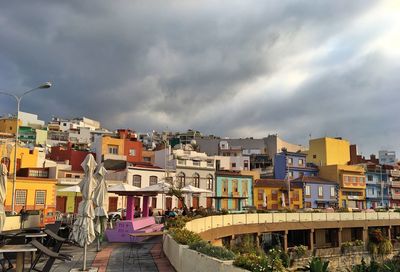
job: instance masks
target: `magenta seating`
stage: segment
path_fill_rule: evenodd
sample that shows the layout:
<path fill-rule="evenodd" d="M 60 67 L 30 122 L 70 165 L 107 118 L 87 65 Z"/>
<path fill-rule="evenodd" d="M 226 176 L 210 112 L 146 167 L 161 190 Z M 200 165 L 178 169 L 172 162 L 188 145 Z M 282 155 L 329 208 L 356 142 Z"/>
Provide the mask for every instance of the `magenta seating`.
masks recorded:
<path fill-rule="evenodd" d="M 154 217 L 146 217 L 142 218 L 136 218 L 132 221 L 126 220 L 116 222 L 115 229 L 107 229 L 105 233 L 108 241 L 111 242 L 129 242 L 138 241 L 146 239 L 146 237 L 134 237 L 129 236 L 129 233 L 134 233 L 153 232 L 162 230 L 164 224 L 156 224 Z"/>

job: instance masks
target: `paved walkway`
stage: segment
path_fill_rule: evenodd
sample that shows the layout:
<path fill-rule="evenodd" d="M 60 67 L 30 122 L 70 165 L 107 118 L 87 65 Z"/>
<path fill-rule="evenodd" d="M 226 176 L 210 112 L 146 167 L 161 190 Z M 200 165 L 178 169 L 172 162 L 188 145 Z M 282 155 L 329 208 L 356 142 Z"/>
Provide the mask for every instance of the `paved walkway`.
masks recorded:
<path fill-rule="evenodd" d="M 130 243 L 103 243 L 101 252 L 96 252 L 96 243 L 94 243 L 88 247 L 87 258 L 87 266 L 98 267 L 100 272 L 134 271 L 150 271 L 171 272 L 175 271 L 166 257 L 162 254 L 161 247 L 161 241 L 162 237 L 156 237 L 147 240 L 148 244 L 134 245 L 132 248 Z M 69 245 L 64 245 L 61 250 L 62 253 L 74 255 L 73 261 L 69 262 L 64 262 L 56 261 L 51 271 L 56 272 L 62 272 L 69 271 L 73 268 L 81 268 L 83 263 L 83 249 L 81 248 Z"/>

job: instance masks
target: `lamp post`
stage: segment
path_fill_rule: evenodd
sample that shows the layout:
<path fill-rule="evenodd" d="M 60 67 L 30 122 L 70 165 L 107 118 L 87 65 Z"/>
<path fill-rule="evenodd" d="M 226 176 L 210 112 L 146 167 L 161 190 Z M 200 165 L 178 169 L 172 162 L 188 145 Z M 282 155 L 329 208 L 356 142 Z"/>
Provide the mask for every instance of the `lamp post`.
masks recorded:
<path fill-rule="evenodd" d="M 34 91 L 42 89 L 47 89 L 51 87 L 53 83 L 49 82 L 46 82 L 34 88 L 26 91 L 20 95 L 13 94 L 8 92 L 0 91 L 0 94 L 7 95 L 12 97 L 16 100 L 17 104 L 16 125 L 15 139 L 14 154 L 13 176 L 12 197 L 12 204 L 11 204 L 13 214 L 15 211 L 15 187 L 16 181 L 17 153 L 18 137 L 19 131 L 19 122 L 18 124 L 19 118 L 20 104 L 23 97 L 28 94 Z"/>

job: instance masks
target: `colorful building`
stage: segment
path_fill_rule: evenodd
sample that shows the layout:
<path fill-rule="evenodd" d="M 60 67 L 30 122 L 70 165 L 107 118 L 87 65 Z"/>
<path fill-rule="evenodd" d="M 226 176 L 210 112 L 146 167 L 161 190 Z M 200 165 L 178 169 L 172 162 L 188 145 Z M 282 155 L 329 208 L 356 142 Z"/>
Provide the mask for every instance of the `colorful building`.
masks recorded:
<path fill-rule="evenodd" d="M 389 180 L 390 192 L 391 197 L 390 204 L 391 207 L 399 207 L 400 205 L 400 170 L 398 169 L 394 169 L 393 166 L 388 166 L 392 169 L 388 169 Z"/>
<path fill-rule="evenodd" d="M 291 183 L 290 190 L 290 206 L 289 203 L 289 197 L 288 193 L 289 189 L 288 182 L 284 180 L 278 179 L 260 179 L 255 181 L 253 190 L 254 198 L 254 204 L 258 209 L 275 210 L 286 208 L 299 209 L 303 208 L 303 199 L 302 186 L 297 183 Z"/>
<path fill-rule="evenodd" d="M 307 162 L 312 163 L 318 166 L 333 165 L 346 165 L 350 160 L 350 146 L 349 141 L 343 139 L 339 137 L 335 138 L 324 137 L 324 138 L 313 139 L 309 141 L 309 149 L 307 153 Z"/>
<path fill-rule="evenodd" d="M 303 176 L 299 178 L 292 181 L 292 184 L 299 184 L 303 189 L 303 208 L 319 208 L 338 207 L 338 199 L 339 187 L 337 183 L 333 181 L 326 180 L 322 178 L 315 176 Z"/>
<path fill-rule="evenodd" d="M 384 207 L 390 207 L 390 190 L 388 182 L 388 175 L 385 169 L 382 169 L 382 165 L 368 164 L 365 166 L 366 172 L 366 208 L 375 208 L 379 206 Z"/>
<path fill-rule="evenodd" d="M 133 131 L 126 129 L 121 129 L 117 131 L 117 136 L 112 136 L 108 135 L 100 137 L 96 140 L 94 144 L 96 153 L 96 158 L 99 163 L 106 160 L 120 160 L 129 162 L 133 163 L 142 162 L 143 160 L 142 152 L 143 148 L 141 142 L 137 140 L 137 135 Z"/>
<path fill-rule="evenodd" d="M 38 167 L 40 163 L 40 159 L 43 152 L 43 150 L 39 148 L 35 148 L 31 149 L 23 147 L 17 147 L 17 171 L 21 168 Z M 9 174 L 12 175 L 14 172 L 14 144 L 12 140 L 10 143 L 0 143 L 0 158 L 3 163 L 7 165 Z"/>
<path fill-rule="evenodd" d="M 11 133 L 15 135 L 16 131 L 16 118 L 9 118 L 5 117 L 7 118 L 1 118 L 0 121 L 0 132 L 9 133 Z M 19 119 L 19 125 L 23 124 L 22 123 L 21 119 L 20 121 Z"/>
<path fill-rule="evenodd" d="M 39 210 L 52 208 L 55 209 L 56 205 L 56 180 L 48 178 L 49 174 L 48 168 L 23 168 L 19 170 L 15 186 L 15 211 L 20 211 L 24 205 L 27 210 Z M 7 194 L 5 204 L 6 210 L 11 211 L 12 207 L 12 179 L 8 179 L 7 184 Z"/>
<path fill-rule="evenodd" d="M 319 167 L 319 176 L 325 179 L 334 181 L 338 183 L 340 187 L 339 196 L 339 207 L 348 208 L 357 208 L 362 209 L 366 208 L 366 191 L 366 182 L 365 171 L 363 167 L 358 165 L 330 165 Z"/>
<path fill-rule="evenodd" d="M 68 143 L 66 147 L 58 146 L 56 146 L 52 147 L 50 152 L 47 157 L 51 160 L 58 162 L 62 162 L 71 165 L 71 170 L 74 171 L 81 171 L 83 170 L 81 166 L 82 163 L 88 154 L 93 154 L 95 157 L 95 154 L 85 150 L 82 150 L 74 149 L 72 144 Z"/>
<path fill-rule="evenodd" d="M 253 177 L 250 175 L 244 175 L 237 171 L 216 171 L 215 197 L 215 207 L 218 211 L 223 209 L 228 210 L 241 211 L 246 206 L 253 206 L 253 194 L 252 196 Z"/>
<path fill-rule="evenodd" d="M 283 152 L 276 154 L 274 160 L 274 174 L 276 179 L 283 179 L 287 178 L 292 179 L 296 179 L 303 176 L 316 176 L 318 173 L 318 168 L 309 164 L 307 165 L 306 157 L 306 153 L 295 152 L 291 152 L 283 151 Z"/>
<path fill-rule="evenodd" d="M 56 205 L 57 211 L 64 213 L 76 213 L 77 211 L 78 205 L 82 198 L 80 193 L 72 192 L 60 192 L 59 190 L 79 184 L 82 179 L 84 175 L 84 171 L 75 171 L 70 168 L 62 169 L 58 169 L 58 167 L 54 167 L 57 174 L 56 179 L 57 177 L 57 190 Z"/>

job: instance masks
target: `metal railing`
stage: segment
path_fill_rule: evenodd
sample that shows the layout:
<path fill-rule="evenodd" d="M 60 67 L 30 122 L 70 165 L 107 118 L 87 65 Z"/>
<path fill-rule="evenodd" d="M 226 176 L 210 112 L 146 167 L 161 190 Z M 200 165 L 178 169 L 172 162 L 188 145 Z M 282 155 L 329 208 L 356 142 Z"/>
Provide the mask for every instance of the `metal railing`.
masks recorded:
<path fill-rule="evenodd" d="M 235 225 L 254 224 L 279 223 L 308 222 L 330 222 L 345 221 L 380 220 L 400 220 L 400 213 L 396 212 L 356 212 L 354 213 L 348 212 L 342 213 L 262 213 L 234 214 L 210 216 L 201 218 L 195 219 L 186 223 L 186 229 L 187 229 L 196 233 L 200 233 L 211 229 Z"/>

